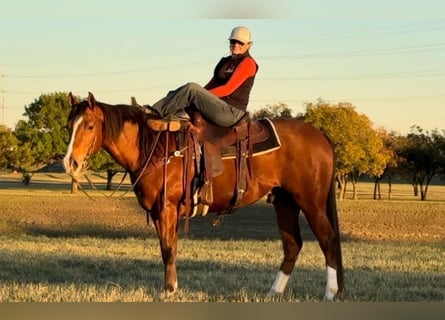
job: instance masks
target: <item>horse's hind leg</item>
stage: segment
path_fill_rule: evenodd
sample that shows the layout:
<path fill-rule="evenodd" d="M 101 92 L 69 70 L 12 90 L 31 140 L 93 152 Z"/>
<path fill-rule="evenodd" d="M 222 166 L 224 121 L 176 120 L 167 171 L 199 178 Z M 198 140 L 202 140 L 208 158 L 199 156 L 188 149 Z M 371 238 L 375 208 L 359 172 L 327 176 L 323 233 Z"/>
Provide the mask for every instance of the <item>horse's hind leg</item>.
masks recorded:
<path fill-rule="evenodd" d="M 299 253 L 302 247 L 302 239 L 300 231 L 299 221 L 298 223 L 300 209 L 293 199 L 282 188 L 275 188 L 267 201 L 272 202 L 276 212 L 278 227 L 282 240 L 282 244 L 284 253 L 284 257 L 281 265 L 268 296 L 283 293 L 296 262 Z"/>
<path fill-rule="evenodd" d="M 337 249 L 335 244 L 338 240 L 336 235 L 326 214 L 326 207 L 314 204 L 311 208 L 302 208 L 307 221 L 318 241 L 326 260 L 327 280 L 326 289 L 324 299 L 330 301 L 334 299 L 339 290 L 339 287 L 337 277 Z"/>

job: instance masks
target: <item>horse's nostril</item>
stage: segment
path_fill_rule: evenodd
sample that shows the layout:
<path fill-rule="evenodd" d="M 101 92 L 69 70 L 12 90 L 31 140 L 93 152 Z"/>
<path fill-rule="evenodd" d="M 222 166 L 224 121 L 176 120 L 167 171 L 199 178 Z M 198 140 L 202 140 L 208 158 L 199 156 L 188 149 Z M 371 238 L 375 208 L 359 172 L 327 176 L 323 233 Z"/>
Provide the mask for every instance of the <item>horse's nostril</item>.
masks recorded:
<path fill-rule="evenodd" d="M 79 166 L 77 161 L 75 159 L 71 158 L 65 158 L 63 162 L 65 169 L 65 170 L 67 173 L 71 173 L 76 170 Z"/>
<path fill-rule="evenodd" d="M 71 163 L 71 167 L 75 170 L 79 167 L 78 162 L 76 160 L 72 160 Z"/>

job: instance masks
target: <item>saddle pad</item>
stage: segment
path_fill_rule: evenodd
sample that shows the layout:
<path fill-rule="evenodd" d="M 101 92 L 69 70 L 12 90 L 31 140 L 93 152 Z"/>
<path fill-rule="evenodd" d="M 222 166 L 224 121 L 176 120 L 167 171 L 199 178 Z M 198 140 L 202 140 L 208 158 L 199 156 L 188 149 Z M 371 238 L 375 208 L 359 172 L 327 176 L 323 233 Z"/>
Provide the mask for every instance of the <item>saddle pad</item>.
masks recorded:
<path fill-rule="evenodd" d="M 271 152 L 281 147 L 281 143 L 279 138 L 276 132 L 274 125 L 270 120 L 266 118 L 267 119 L 262 119 L 258 120 L 265 128 L 269 133 L 268 139 L 253 144 L 253 156 L 261 155 L 267 153 Z M 236 157 L 236 148 L 235 144 L 230 146 L 223 146 L 221 151 L 222 155 L 222 159 L 230 159 Z"/>

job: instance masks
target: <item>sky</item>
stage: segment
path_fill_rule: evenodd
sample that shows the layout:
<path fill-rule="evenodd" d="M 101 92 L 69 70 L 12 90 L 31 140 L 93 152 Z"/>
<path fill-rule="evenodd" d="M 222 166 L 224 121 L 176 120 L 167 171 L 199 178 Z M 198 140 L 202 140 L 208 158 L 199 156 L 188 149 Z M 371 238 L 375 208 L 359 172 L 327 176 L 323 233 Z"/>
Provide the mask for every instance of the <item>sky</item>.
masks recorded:
<path fill-rule="evenodd" d="M 296 114 L 305 111 L 305 103 L 315 103 L 319 99 L 332 103 L 348 102 L 354 105 L 358 113 L 366 115 L 376 127 L 405 134 L 415 125 L 427 130 L 445 130 L 445 0 L 363 0 L 259 1 L 248 0 L 241 2 L 232 0 L 212 2 L 195 0 L 183 1 L 165 1 L 155 4 L 145 1 L 129 0 L 113 4 L 96 0 L 59 1 L 51 0 L 15 0 L 2 5 L 0 12 L 0 123 L 12 128 L 22 117 L 26 107 L 42 94 L 68 91 L 85 98 L 91 90 L 97 100 L 112 104 L 129 103 L 133 95 L 140 104 L 153 104 L 170 90 L 190 81 L 206 85 L 219 58 L 230 54 L 228 37 L 232 28 L 239 25 L 247 26 L 253 33 L 252 55 L 260 65 L 248 108 L 250 112 L 283 102 Z"/>

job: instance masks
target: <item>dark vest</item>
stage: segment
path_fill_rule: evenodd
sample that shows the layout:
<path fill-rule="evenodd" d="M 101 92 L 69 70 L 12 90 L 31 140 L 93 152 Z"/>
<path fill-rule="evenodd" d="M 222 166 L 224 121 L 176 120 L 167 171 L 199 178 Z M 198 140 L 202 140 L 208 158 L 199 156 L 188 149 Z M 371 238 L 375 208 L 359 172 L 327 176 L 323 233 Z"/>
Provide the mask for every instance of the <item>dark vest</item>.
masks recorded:
<path fill-rule="evenodd" d="M 247 53 L 242 55 L 223 57 L 216 66 L 215 68 L 213 77 L 215 82 L 215 86 L 214 87 L 223 85 L 227 83 L 231 77 L 234 71 L 241 61 L 247 57 L 252 57 Z M 238 108 L 246 112 L 246 110 L 249 100 L 250 93 L 253 86 L 256 73 L 258 70 L 258 66 L 255 61 L 256 67 L 256 71 L 254 76 L 250 77 L 243 82 L 240 87 L 233 92 L 229 96 L 221 97 L 221 99 L 228 103 L 228 104 Z"/>

